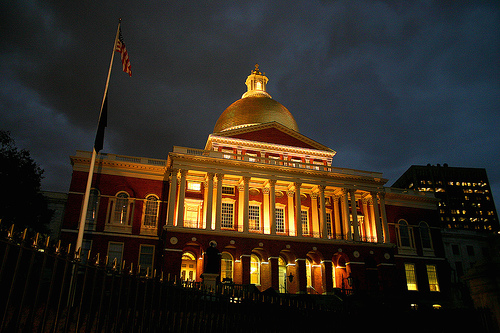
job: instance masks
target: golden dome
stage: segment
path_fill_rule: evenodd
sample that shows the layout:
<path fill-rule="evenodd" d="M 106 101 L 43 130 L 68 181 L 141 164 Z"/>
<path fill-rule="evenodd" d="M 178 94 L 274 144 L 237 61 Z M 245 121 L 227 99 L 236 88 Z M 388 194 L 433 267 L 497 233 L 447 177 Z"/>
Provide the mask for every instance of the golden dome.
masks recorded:
<path fill-rule="evenodd" d="M 231 129 L 252 125 L 272 122 L 276 122 L 298 132 L 298 127 L 296 121 L 286 107 L 273 99 L 266 91 L 266 86 L 268 78 L 258 70 L 258 64 L 255 69 L 247 78 L 246 83 L 248 90 L 242 98 L 233 103 L 222 113 L 217 122 L 214 129 L 214 133 L 216 133 Z"/>

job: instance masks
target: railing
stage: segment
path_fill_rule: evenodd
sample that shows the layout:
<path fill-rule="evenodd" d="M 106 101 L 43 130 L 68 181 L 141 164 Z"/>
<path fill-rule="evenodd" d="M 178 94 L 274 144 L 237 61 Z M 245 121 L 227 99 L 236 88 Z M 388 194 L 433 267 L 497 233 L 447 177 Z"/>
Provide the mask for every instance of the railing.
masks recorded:
<path fill-rule="evenodd" d="M 383 174 L 376 172 L 370 172 L 343 168 L 339 168 L 317 164 L 286 160 L 253 156 L 250 155 L 222 152 L 211 150 L 205 150 L 175 146 L 173 152 L 175 153 L 199 156 L 204 156 L 213 158 L 233 160 L 272 165 L 294 168 L 328 172 L 368 177 L 375 177 L 380 178 Z"/>

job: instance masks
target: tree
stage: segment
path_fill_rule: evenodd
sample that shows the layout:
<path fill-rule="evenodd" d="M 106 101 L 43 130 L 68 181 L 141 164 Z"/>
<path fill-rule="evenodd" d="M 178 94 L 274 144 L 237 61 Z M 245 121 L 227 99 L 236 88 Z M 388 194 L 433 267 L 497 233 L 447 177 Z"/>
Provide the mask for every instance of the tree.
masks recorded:
<path fill-rule="evenodd" d="M 32 159 L 28 150 L 24 149 L 18 150 L 13 139 L 8 131 L 0 130 L 0 218 L 3 226 L 9 226 L 14 223 L 16 227 L 29 229 L 38 232 L 47 232 L 47 225 L 50 221 L 52 215 L 52 211 L 48 209 L 47 201 L 40 191 L 44 170 Z"/>

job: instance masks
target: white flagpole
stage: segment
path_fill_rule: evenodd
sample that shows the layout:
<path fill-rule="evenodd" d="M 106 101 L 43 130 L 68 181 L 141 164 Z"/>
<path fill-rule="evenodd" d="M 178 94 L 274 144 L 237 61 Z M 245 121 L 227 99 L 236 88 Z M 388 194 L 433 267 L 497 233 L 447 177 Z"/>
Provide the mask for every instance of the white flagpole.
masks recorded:
<path fill-rule="evenodd" d="M 90 193 L 95 165 L 97 153 L 94 145 L 93 149 L 88 176 L 87 184 L 80 216 L 79 228 L 76 246 L 75 249 L 78 254 L 82 246 L 86 219 Z M 111 60 L 109 68 L 106 82 L 105 89 L 100 111 L 98 126 L 100 122 L 104 105 L 106 99 L 110 77 L 111 72 L 112 68 L 116 45 L 117 40 L 118 40 L 121 22 L 121 18 L 119 21 L 115 39 L 113 47 Z"/>

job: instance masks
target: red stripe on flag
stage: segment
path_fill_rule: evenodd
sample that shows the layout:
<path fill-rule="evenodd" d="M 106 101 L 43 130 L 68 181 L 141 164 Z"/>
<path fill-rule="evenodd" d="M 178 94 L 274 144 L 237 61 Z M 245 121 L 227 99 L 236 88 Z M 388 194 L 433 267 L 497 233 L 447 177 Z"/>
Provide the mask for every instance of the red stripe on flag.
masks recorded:
<path fill-rule="evenodd" d="M 121 32 L 121 28 L 120 28 L 118 41 L 117 39 L 115 46 L 115 51 L 121 53 L 121 59 L 123 71 L 127 73 L 128 73 L 130 77 L 132 74 L 131 70 L 131 66 L 129 58 L 123 38 Z"/>

